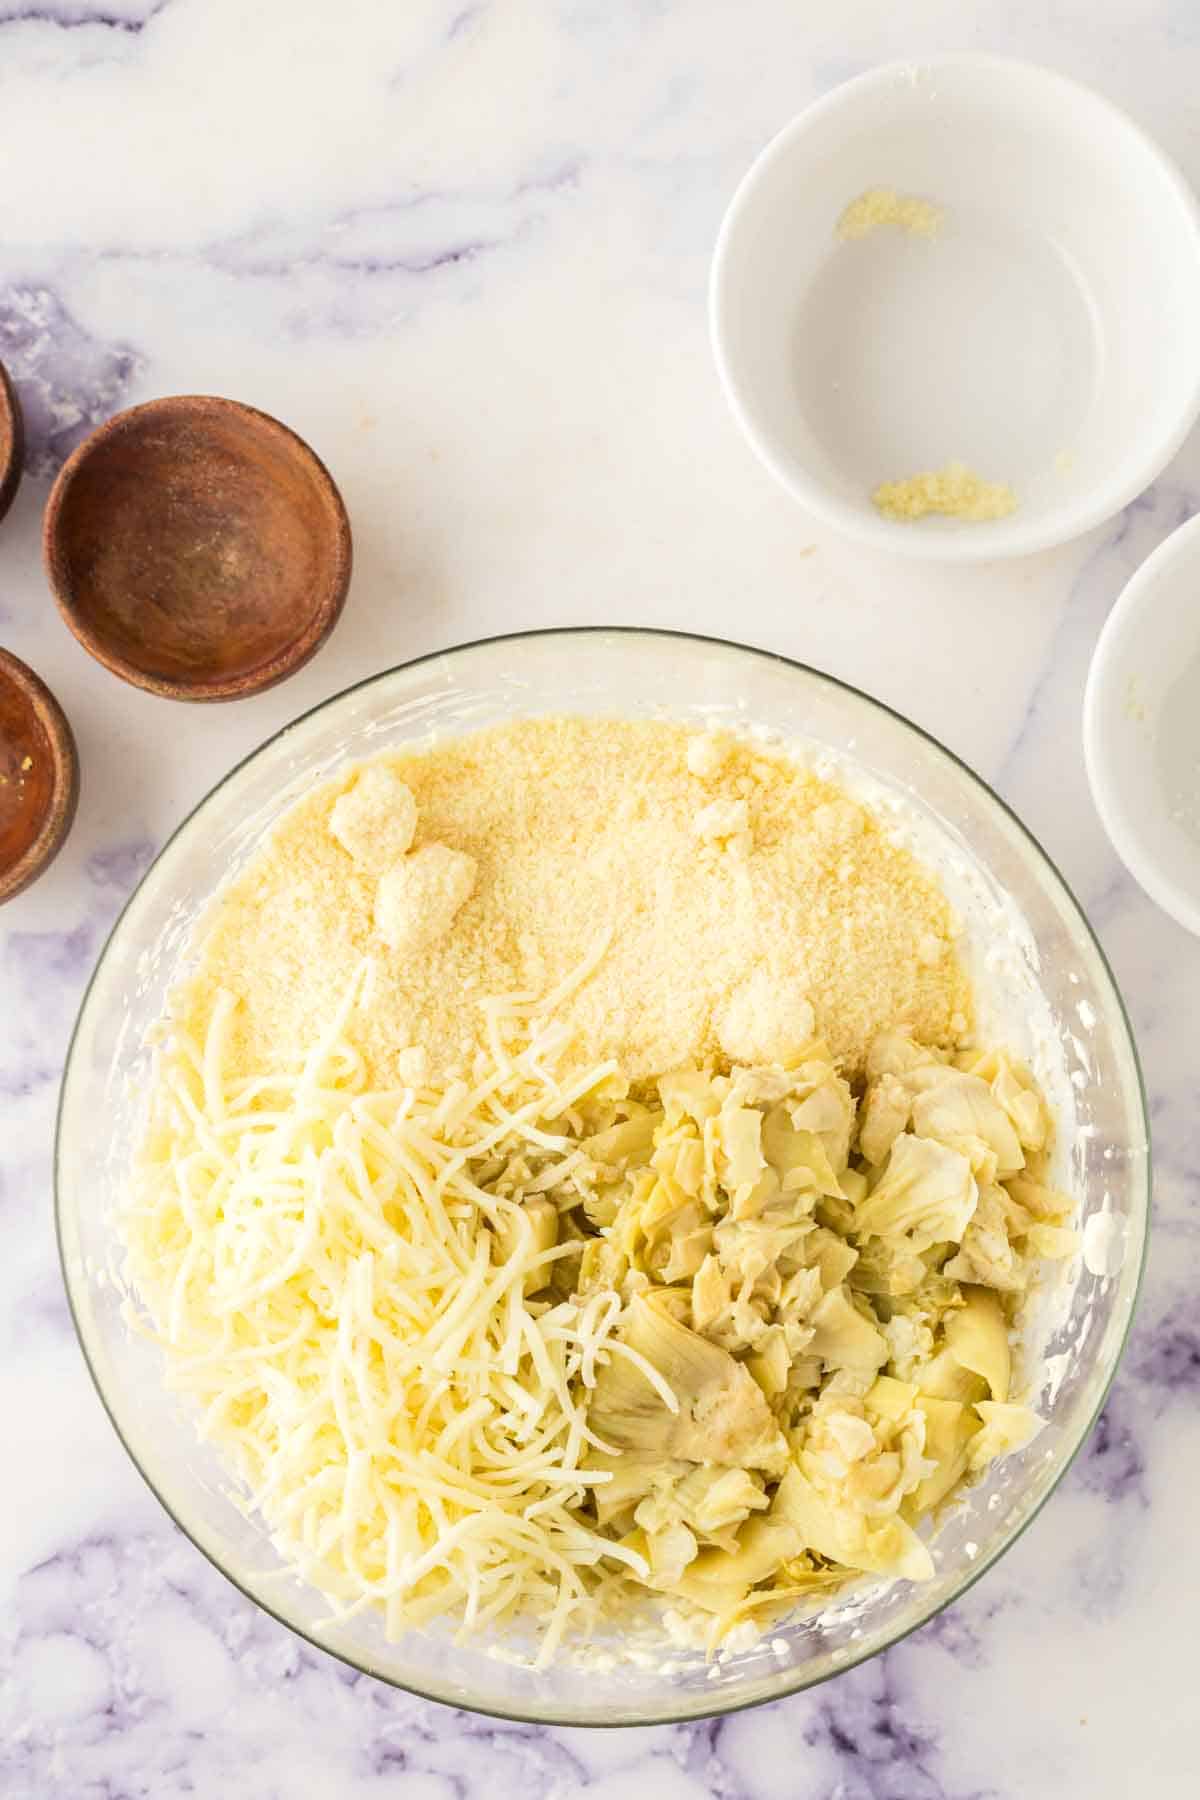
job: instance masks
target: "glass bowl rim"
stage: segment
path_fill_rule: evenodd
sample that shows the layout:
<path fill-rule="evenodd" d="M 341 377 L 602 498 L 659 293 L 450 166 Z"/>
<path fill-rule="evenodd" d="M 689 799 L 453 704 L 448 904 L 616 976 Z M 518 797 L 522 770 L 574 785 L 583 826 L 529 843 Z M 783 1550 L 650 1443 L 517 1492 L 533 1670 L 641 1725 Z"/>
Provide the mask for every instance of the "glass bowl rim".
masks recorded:
<path fill-rule="evenodd" d="M 422 1700 L 513 1723 L 565 1728 L 616 1729 L 696 1722 L 746 1711 L 819 1687 L 895 1647 L 961 1599 L 1026 1533 L 1058 1488 L 1097 1423 L 1124 1353 L 1142 1287 L 1149 1241 L 1152 1162 L 1149 1112 L 1144 1075 L 1128 1010 L 1110 963 L 1084 910 L 1056 863 L 1018 814 L 963 758 L 893 707 L 848 682 L 779 652 L 725 638 L 664 627 L 607 624 L 542 627 L 487 635 L 424 653 L 354 681 L 280 726 L 238 760 L 190 807 L 162 844 L 113 921 L 86 983 L 67 1046 L 56 1109 L 53 1154 L 54 1225 L 61 1272 L 72 1323 L 90 1379 L 123 1450 L 174 1526 L 220 1575 L 257 1608 L 310 1646 L 355 1671 Z M 80 1032 L 98 979 L 122 925 L 163 856 L 239 772 L 287 734 L 349 698 L 406 671 L 494 645 L 573 636 L 681 640 L 774 663 L 865 704 L 917 738 L 965 775 L 1049 873 L 1094 953 L 1115 1005 L 1133 1070 L 1144 1137 L 1139 1163 L 1145 1200 L 1135 1274 L 1121 1336 L 1091 1414 L 1038 1504 L 970 1569 L 949 1595 L 875 1646 L 847 1656 L 837 1668 L 807 1679 L 784 1680 L 776 1691 L 693 1710 L 667 1711 L 640 1720 L 560 1717 L 449 1698 L 403 1681 L 327 1644 L 253 1592 L 191 1534 L 131 1446 L 95 1367 L 77 1305 L 64 1240 L 62 1194 L 62 1141 L 65 1100 Z"/>

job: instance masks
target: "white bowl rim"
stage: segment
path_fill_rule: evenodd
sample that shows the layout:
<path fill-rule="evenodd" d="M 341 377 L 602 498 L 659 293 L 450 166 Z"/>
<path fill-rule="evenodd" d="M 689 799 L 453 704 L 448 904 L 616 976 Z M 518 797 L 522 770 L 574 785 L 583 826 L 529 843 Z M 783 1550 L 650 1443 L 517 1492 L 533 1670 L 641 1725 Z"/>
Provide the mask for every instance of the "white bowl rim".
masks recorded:
<path fill-rule="evenodd" d="M 1196 515 L 1170 533 L 1130 577 L 1104 623 L 1092 655 L 1084 697 L 1082 727 L 1084 757 L 1093 800 L 1105 830 L 1123 864 L 1147 895 L 1179 925 L 1200 937 L 1200 901 L 1169 877 L 1147 847 L 1137 820 L 1118 801 L 1112 771 L 1112 756 L 1102 731 L 1103 716 L 1114 686 L 1128 667 L 1124 655 L 1129 636 L 1139 621 L 1162 603 L 1160 584 L 1165 574 L 1190 555 L 1200 561 L 1200 515 Z"/>
<path fill-rule="evenodd" d="M 1113 128 L 1136 143 L 1190 221 L 1194 252 L 1200 261 L 1200 201 L 1178 165 L 1148 131 L 1104 93 L 1053 68 L 1024 59 L 984 52 L 945 52 L 879 64 L 829 90 L 788 121 L 757 154 L 739 182 L 724 213 L 711 260 L 708 293 L 709 335 L 722 391 L 746 439 L 764 466 L 819 523 L 845 536 L 909 558 L 950 563 L 982 562 L 1032 554 L 1073 540 L 1118 513 L 1154 481 L 1179 450 L 1200 416 L 1200 362 L 1172 425 L 1148 445 L 1133 474 L 1103 484 L 1075 504 L 1045 516 L 1040 524 L 1023 525 L 1019 512 L 968 533 L 914 532 L 909 525 L 877 517 L 838 498 L 798 463 L 773 451 L 744 404 L 726 352 L 722 316 L 731 237 L 738 217 L 751 195 L 817 122 L 869 92 L 918 73 L 960 69 L 988 69 L 1021 79 L 1032 79 L 1094 106 Z"/>

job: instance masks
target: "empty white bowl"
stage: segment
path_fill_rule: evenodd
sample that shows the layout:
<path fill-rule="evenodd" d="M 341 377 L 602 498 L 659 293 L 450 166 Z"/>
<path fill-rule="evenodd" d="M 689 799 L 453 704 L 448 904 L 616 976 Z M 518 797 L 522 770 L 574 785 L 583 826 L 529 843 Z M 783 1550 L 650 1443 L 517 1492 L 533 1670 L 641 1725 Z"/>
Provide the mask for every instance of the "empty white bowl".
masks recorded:
<path fill-rule="evenodd" d="M 1021 554 L 1067 540 L 1116 512 L 1154 479 L 1178 448 L 1200 411 L 1200 216 L 1184 178 L 1145 133 L 1106 99 L 1048 70 L 1000 58 L 962 55 L 881 67 L 836 89 L 791 122 L 758 157 L 732 200 L 717 242 L 709 297 L 717 367 L 734 413 L 764 463 L 821 523 L 887 549 L 954 561 Z M 1018 504 L 1008 516 L 980 522 L 932 516 L 910 523 L 882 516 L 871 500 L 876 487 L 953 463 L 1013 490 Z M 932 203 L 940 219 L 928 236 L 886 223 L 852 240 L 838 236 L 845 207 L 879 188 Z"/>
<path fill-rule="evenodd" d="M 1166 539 L 1131 578 L 1105 624 L 1093 656 L 1084 704 L 1084 748 L 1091 788 L 1100 817 L 1122 861 L 1149 896 L 1183 926 L 1200 936 L 1200 604 L 1200 519 L 1193 519 Z"/>

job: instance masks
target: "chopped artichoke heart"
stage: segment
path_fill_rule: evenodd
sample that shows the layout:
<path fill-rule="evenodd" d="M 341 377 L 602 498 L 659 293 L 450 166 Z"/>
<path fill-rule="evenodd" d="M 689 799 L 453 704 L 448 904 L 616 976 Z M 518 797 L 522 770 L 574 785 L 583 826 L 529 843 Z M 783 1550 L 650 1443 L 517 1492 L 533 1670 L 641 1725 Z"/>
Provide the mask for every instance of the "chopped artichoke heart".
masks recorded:
<path fill-rule="evenodd" d="M 519 1208 L 503 1214 L 496 1225 L 493 1242 L 494 1261 L 503 1266 L 515 1259 L 527 1265 L 554 1247 L 558 1239 L 559 1219 L 557 1207 L 548 1197 L 535 1195 L 526 1199 Z M 524 1278 L 524 1293 L 535 1293 L 549 1281 L 553 1265 L 544 1263 L 529 1269 Z"/>
<path fill-rule="evenodd" d="M 600 1292 L 619 1291 L 629 1271 L 628 1259 L 618 1247 L 606 1238 L 595 1238 L 586 1243 L 581 1256 L 577 1292 L 583 1298 Z"/>
<path fill-rule="evenodd" d="M 718 1132 L 725 1163 L 723 1183 L 730 1190 L 755 1184 L 765 1168 L 761 1142 L 764 1117 L 755 1108 L 736 1107 L 721 1112 L 718 1119 Z"/>
<path fill-rule="evenodd" d="M 1074 1213 L 1074 1204 L 1069 1196 L 1034 1179 L 1026 1173 L 1013 1179 L 1005 1184 L 1011 1201 L 1020 1207 L 1034 1221 L 1062 1226 Z"/>
<path fill-rule="evenodd" d="M 768 1114 L 763 1122 L 762 1147 L 766 1159 L 782 1178 L 798 1174 L 809 1179 L 803 1185 L 809 1185 L 820 1194 L 843 1198 L 843 1191 L 830 1159 L 824 1139 L 814 1130 L 796 1128 L 785 1104 L 781 1103 Z"/>
<path fill-rule="evenodd" d="M 645 1530 L 641 1516 L 645 1508 L 645 1503 L 634 1513 L 637 1524 L 642 1527 L 640 1545 L 635 1534 L 626 1540 L 630 1548 L 640 1548 L 650 1566 L 650 1586 L 668 1591 L 675 1589 L 689 1564 L 695 1559 L 699 1548 L 694 1533 L 681 1521 L 672 1521 L 655 1530 Z"/>
<path fill-rule="evenodd" d="M 819 1271 L 822 1286 L 827 1292 L 840 1286 L 852 1273 L 859 1259 L 859 1252 L 825 1227 L 818 1227 L 806 1237 L 804 1246 L 808 1263 Z"/>
<path fill-rule="evenodd" d="M 1047 1147 L 1050 1135 L 1050 1121 L 1044 1104 L 1027 1071 L 1000 1052 L 969 1052 L 957 1059 L 960 1068 L 985 1080 L 996 1100 L 1005 1110 L 1025 1151 L 1037 1154 Z"/>
<path fill-rule="evenodd" d="M 688 1328 L 672 1315 L 659 1292 L 634 1298 L 621 1325 L 620 1341 L 634 1356 L 628 1359 L 615 1351 L 598 1371 L 589 1409 L 589 1426 L 603 1442 L 622 1449 L 690 1460 L 765 1469 L 778 1468 L 786 1458 L 786 1446 L 761 1392 L 746 1369 L 724 1350 Z M 647 1363 L 675 1397 L 675 1410 L 668 1405 L 661 1390 L 643 1371 Z"/>
<path fill-rule="evenodd" d="M 824 1295 L 810 1317 L 815 1331 L 810 1344 L 811 1352 L 831 1368 L 875 1371 L 888 1360 L 888 1346 L 883 1334 L 856 1309 L 844 1286 Z"/>
<path fill-rule="evenodd" d="M 935 1466 L 914 1491 L 907 1504 L 910 1515 L 915 1518 L 937 1506 L 960 1479 L 966 1469 L 970 1444 L 981 1428 L 969 1408 L 958 1401 L 920 1394 L 915 1405 L 925 1415 L 925 1459 Z"/>
<path fill-rule="evenodd" d="M 952 1144 L 979 1143 L 992 1159 L 993 1179 L 1011 1177 L 1024 1167 L 1025 1159 L 1019 1137 L 1006 1110 L 997 1101 L 987 1083 L 976 1075 L 947 1069 L 940 1081 L 914 1097 L 911 1110 L 912 1128 L 916 1135 Z"/>
<path fill-rule="evenodd" d="M 656 1129 L 661 1115 L 644 1107 L 638 1107 L 630 1116 L 583 1140 L 581 1147 L 593 1163 L 626 1169 L 649 1159 Z"/>
<path fill-rule="evenodd" d="M 928 1272 L 926 1262 L 909 1247 L 904 1239 L 894 1242 L 881 1238 L 875 1238 L 861 1245 L 849 1276 L 850 1285 L 857 1291 L 869 1295 L 900 1297 L 912 1293 L 920 1287 Z"/>
<path fill-rule="evenodd" d="M 1059 1226 L 1035 1222 L 1030 1225 L 1024 1235 L 1024 1246 L 1026 1254 L 1051 1260 L 1064 1260 L 1078 1253 L 1082 1244 L 1078 1232 Z"/>
<path fill-rule="evenodd" d="M 721 1103 L 719 1095 L 714 1092 L 711 1078 L 699 1070 L 683 1069 L 661 1077 L 657 1084 L 668 1124 L 678 1123 L 680 1119 L 689 1118 L 700 1126 L 719 1112 Z"/>
<path fill-rule="evenodd" d="M 852 1569 L 917 1581 L 931 1579 L 934 1569 L 928 1549 L 907 1523 L 897 1515 L 877 1522 L 823 1497 L 803 1473 L 794 1466 L 787 1471 L 776 1493 L 772 1516 L 795 1527 L 803 1547 Z"/>
<path fill-rule="evenodd" d="M 552 1190 L 537 1147 L 500 1148 L 485 1165 L 507 1202 L 495 1227 L 494 1260 L 533 1264 L 557 1243 L 580 1239 L 580 1256 L 525 1270 L 524 1291 L 547 1290 L 540 1307 L 611 1297 L 612 1313 L 586 1368 L 590 1510 L 600 1531 L 635 1558 L 636 1579 L 674 1604 L 714 1615 L 721 1633 L 743 1618 L 760 1627 L 805 1595 L 817 1595 L 859 1573 L 924 1581 L 933 1573 L 928 1549 L 913 1527 L 995 1458 L 1027 1445 L 1042 1423 L 1027 1407 L 1011 1404 L 1010 1316 L 1039 1259 L 1074 1253 L 1073 1201 L 1042 1183 L 1050 1120 L 1030 1077 L 1002 1054 L 935 1052 L 898 1029 L 875 1040 L 860 1103 L 818 1039 L 806 1040 L 791 1064 L 736 1064 L 728 1075 L 686 1068 L 660 1078 L 652 1101 L 634 1100 L 619 1080 L 581 1104 L 592 1134 L 580 1135 L 573 1194 Z"/>
<path fill-rule="evenodd" d="M 884 1074 L 868 1089 L 859 1118 L 858 1147 L 861 1156 L 871 1165 L 879 1166 L 885 1163 L 897 1137 L 907 1129 L 911 1110 L 911 1096 L 901 1081 L 894 1075 Z"/>
<path fill-rule="evenodd" d="M 922 1394 L 935 1398 L 951 1400 L 970 1405 L 987 1397 L 989 1389 L 986 1379 L 959 1362 L 949 1349 L 943 1349 L 922 1365 L 920 1372 L 920 1390 Z"/>
<path fill-rule="evenodd" d="M 982 1470 L 997 1457 L 1018 1452 L 1035 1439 L 1046 1423 L 1026 1405 L 984 1401 L 977 1404 L 975 1410 L 984 1425 L 971 1446 L 969 1465 L 972 1470 Z"/>
<path fill-rule="evenodd" d="M 785 1393 L 791 1371 L 792 1359 L 783 1329 L 779 1326 L 768 1327 L 757 1350 L 746 1358 L 745 1365 L 769 1401 L 775 1400 Z"/>
<path fill-rule="evenodd" d="M 1025 1289 L 1028 1273 L 1022 1260 L 1017 1254 L 1009 1237 L 1010 1203 L 1003 1187 L 988 1185 L 979 1189 L 975 1211 L 962 1237 L 958 1254 L 944 1265 L 943 1273 L 952 1280 L 986 1286 L 1001 1292 L 1019 1293 Z"/>
<path fill-rule="evenodd" d="M 797 1528 L 789 1521 L 776 1516 L 774 1508 L 769 1515 L 749 1519 L 738 1534 L 736 1550 L 703 1549 L 685 1572 L 674 1591 L 682 1598 L 703 1609 L 719 1615 L 734 1611 L 753 1587 L 770 1579 L 785 1562 L 801 1553 L 804 1546 Z"/>
<path fill-rule="evenodd" d="M 881 1419 L 897 1423 L 906 1417 L 912 1410 L 916 1402 L 918 1391 L 915 1385 L 887 1375 L 877 1377 L 864 1398 L 864 1406 L 868 1414 L 874 1414 Z"/>
<path fill-rule="evenodd" d="M 964 1303 L 962 1308 L 948 1316 L 945 1331 L 946 1349 L 960 1365 L 985 1381 L 993 1401 L 1007 1402 L 1011 1377 L 1011 1355 L 1006 1317 L 996 1294 L 983 1287 L 967 1286 L 963 1288 Z"/>
<path fill-rule="evenodd" d="M 712 1224 L 701 1224 L 698 1220 L 688 1229 L 682 1229 L 677 1222 L 666 1241 L 667 1254 L 660 1271 L 662 1281 L 670 1284 L 693 1278 L 711 1251 L 713 1240 Z"/>
<path fill-rule="evenodd" d="M 869 1190 L 869 1183 L 865 1172 L 851 1168 L 845 1168 L 840 1175 L 840 1182 L 845 1200 L 849 1204 L 848 1221 L 852 1221 L 854 1208 L 861 1204 Z"/>
<path fill-rule="evenodd" d="M 904 1132 L 895 1139 L 882 1177 L 855 1213 L 855 1229 L 862 1238 L 903 1236 L 910 1249 L 919 1252 L 942 1242 L 960 1243 L 975 1210 L 979 1191 L 966 1156 L 942 1144 Z"/>
<path fill-rule="evenodd" d="M 592 1449 L 585 1460 L 588 1471 L 606 1475 L 607 1479 L 594 1487 L 596 1513 L 600 1526 L 606 1526 L 628 1509 L 637 1505 L 648 1495 L 682 1477 L 690 1466 L 684 1461 L 664 1460 L 656 1456 L 642 1456 L 623 1451 L 608 1453 Z"/>
<path fill-rule="evenodd" d="M 831 1074 L 802 1099 L 790 1103 L 791 1124 L 798 1131 L 809 1131 L 820 1139 L 831 1168 L 839 1172 L 844 1171 L 848 1163 L 855 1113 L 855 1101 L 848 1084 L 841 1077 Z"/>

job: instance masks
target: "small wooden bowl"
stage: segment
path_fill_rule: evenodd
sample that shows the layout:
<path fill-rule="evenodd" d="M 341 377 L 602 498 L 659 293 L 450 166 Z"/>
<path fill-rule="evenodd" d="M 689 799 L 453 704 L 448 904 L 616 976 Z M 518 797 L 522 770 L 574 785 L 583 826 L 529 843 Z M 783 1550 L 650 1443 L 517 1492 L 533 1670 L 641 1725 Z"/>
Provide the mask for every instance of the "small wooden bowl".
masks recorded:
<path fill-rule="evenodd" d="M 48 580 L 68 625 L 87 650 L 117 676 L 161 696 L 192 701 L 230 700 L 258 692 L 292 675 L 315 654 L 340 616 L 351 576 L 351 532 L 341 495 L 324 465 L 304 442 L 280 422 L 246 405 L 213 396 L 176 396 L 155 400 L 115 416 L 77 448 L 56 479 L 45 513 L 43 547 Z"/>
<path fill-rule="evenodd" d="M 65 714 L 45 684 L 20 660 L 0 648 L 0 903 L 14 897 L 46 869 L 66 839 L 75 815 L 79 785 L 78 758 L 74 738 Z"/>
<path fill-rule="evenodd" d="M 20 482 L 23 464 L 24 442 L 22 415 L 17 394 L 4 366 L 0 363 L 0 520 L 8 512 Z"/>

